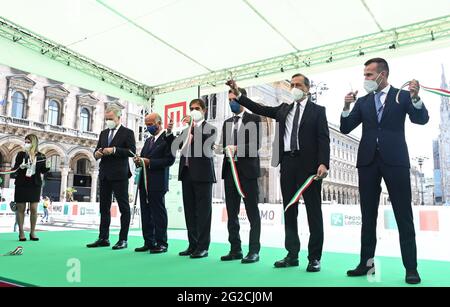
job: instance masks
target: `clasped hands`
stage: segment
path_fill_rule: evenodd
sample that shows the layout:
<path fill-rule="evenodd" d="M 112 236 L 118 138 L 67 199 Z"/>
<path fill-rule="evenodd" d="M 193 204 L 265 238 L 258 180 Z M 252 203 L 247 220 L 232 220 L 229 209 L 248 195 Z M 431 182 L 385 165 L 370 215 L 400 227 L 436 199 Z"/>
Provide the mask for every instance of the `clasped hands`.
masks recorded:
<path fill-rule="evenodd" d="M 114 153 L 114 147 L 109 147 L 107 148 L 100 148 L 96 151 L 94 155 L 96 159 L 99 159 L 103 157 L 104 156 L 110 155 Z"/>
<path fill-rule="evenodd" d="M 150 164 L 150 159 L 146 158 L 142 158 L 137 155 L 133 158 L 133 162 L 134 162 L 136 167 L 141 167 L 142 165 L 141 159 L 143 160 L 146 167 Z"/>

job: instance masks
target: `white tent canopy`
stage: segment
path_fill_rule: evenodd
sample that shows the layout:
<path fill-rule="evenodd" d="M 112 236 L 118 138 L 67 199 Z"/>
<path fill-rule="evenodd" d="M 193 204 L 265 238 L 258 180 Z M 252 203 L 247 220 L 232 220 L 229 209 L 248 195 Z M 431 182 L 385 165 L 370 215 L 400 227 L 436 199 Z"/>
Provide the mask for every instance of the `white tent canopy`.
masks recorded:
<path fill-rule="evenodd" d="M 42 0 L 38 1 L 20 0 L 0 0 L 0 16 L 117 71 L 148 86 L 155 86 L 173 81 L 286 54 L 359 36 L 378 32 L 450 14 L 450 0 L 421 1 L 399 0 L 394 1 L 382 0 L 316 0 L 312 1 L 298 0 L 96 0 Z"/>

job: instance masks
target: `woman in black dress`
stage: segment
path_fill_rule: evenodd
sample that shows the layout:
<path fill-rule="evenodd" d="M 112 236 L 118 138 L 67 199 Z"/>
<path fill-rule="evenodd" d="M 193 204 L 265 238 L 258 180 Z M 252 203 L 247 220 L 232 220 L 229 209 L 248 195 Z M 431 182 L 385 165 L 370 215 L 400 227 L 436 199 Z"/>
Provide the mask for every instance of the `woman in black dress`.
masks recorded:
<path fill-rule="evenodd" d="M 37 218 L 37 207 L 41 197 L 42 179 L 42 174 L 50 170 L 46 165 L 46 157 L 42 153 L 38 152 L 38 140 L 37 136 L 33 134 L 30 134 L 25 137 L 24 151 L 19 152 L 16 157 L 15 164 L 13 169 L 17 170 L 15 174 L 15 193 L 14 198 L 17 205 L 19 224 L 19 241 L 27 241 L 23 230 L 26 205 L 26 203 L 30 203 L 30 222 L 31 226 L 30 235 L 30 240 L 37 241 L 38 239 L 35 234 L 35 229 Z"/>

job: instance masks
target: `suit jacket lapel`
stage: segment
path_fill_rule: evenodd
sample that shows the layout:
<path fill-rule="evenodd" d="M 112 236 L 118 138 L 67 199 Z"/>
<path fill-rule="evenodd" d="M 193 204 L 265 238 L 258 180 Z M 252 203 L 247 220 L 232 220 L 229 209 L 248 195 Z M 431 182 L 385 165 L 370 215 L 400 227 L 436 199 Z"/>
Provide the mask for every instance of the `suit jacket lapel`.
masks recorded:
<path fill-rule="evenodd" d="M 225 147 L 231 144 L 233 127 L 233 118 L 229 118 L 231 119 L 227 119 L 225 123 L 224 136 L 224 147 Z"/>
<path fill-rule="evenodd" d="M 391 87 L 388 93 L 387 94 L 386 98 L 383 113 L 380 122 L 381 123 L 390 111 L 394 102 L 394 97 L 396 93 L 396 89 L 391 86 Z"/>
<path fill-rule="evenodd" d="M 112 140 L 110 145 L 108 146 L 111 147 L 113 146 L 116 145 L 116 141 L 118 140 L 124 129 L 125 128 L 121 125 L 117 132 L 115 134 Z"/>
<path fill-rule="evenodd" d="M 155 148 L 157 148 L 162 141 L 164 137 L 165 139 L 165 132 L 163 132 L 154 143 L 152 147 L 150 148 L 149 149 L 149 154 L 153 152 Z"/>
<path fill-rule="evenodd" d="M 378 123 L 377 112 L 375 102 L 375 98 L 374 93 L 371 93 L 367 98 L 366 102 L 368 103 L 368 107 L 370 112 L 370 118 L 376 123 Z"/>
<path fill-rule="evenodd" d="M 141 156 L 146 156 L 148 152 L 150 142 L 150 138 L 147 138 L 141 151 Z"/>
<path fill-rule="evenodd" d="M 247 112 L 244 112 L 241 120 L 241 123 L 238 130 L 238 134 L 239 136 L 241 132 L 242 134 L 243 127 L 244 127 L 246 123 L 247 125 L 248 119 Z"/>
<path fill-rule="evenodd" d="M 310 114 L 312 111 L 313 105 L 312 107 L 312 103 L 308 98 L 308 100 L 305 106 L 305 110 L 303 112 L 301 120 L 299 127 L 299 131 L 300 130 L 306 119 Z"/>

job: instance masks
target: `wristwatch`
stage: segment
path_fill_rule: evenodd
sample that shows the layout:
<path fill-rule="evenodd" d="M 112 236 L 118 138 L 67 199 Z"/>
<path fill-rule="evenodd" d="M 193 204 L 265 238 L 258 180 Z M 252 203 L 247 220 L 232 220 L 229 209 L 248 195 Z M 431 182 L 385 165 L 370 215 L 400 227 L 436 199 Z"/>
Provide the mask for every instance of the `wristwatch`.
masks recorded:
<path fill-rule="evenodd" d="M 411 99 L 414 104 L 421 100 L 422 99 L 418 96 L 414 97 L 411 98 Z"/>

